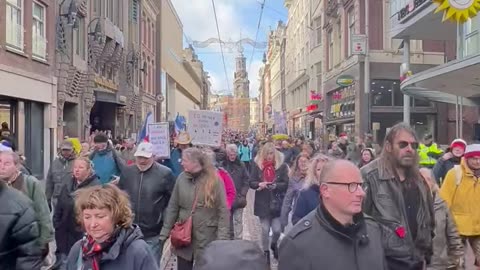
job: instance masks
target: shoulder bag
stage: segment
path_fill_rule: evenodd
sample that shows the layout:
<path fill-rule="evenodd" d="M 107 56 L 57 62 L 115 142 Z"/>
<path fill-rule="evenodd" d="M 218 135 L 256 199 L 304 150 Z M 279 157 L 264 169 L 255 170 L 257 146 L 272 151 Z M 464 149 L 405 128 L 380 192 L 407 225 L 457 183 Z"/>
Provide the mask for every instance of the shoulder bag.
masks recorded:
<path fill-rule="evenodd" d="M 197 199 L 198 193 L 196 189 L 190 215 L 184 222 L 176 222 L 174 226 L 171 231 L 170 238 L 172 246 L 176 248 L 182 248 L 191 245 L 192 227 L 192 219 L 197 203 Z"/>

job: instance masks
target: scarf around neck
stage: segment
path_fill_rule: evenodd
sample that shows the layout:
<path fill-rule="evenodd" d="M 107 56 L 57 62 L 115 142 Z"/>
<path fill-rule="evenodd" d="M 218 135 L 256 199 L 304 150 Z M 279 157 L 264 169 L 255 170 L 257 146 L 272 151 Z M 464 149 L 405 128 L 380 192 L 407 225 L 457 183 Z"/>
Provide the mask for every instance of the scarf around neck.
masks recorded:
<path fill-rule="evenodd" d="M 262 164 L 263 170 L 262 168 L 263 176 L 263 181 L 266 182 L 270 183 L 274 182 L 275 176 L 275 162 L 273 161 L 267 161 L 265 160 Z"/>
<path fill-rule="evenodd" d="M 90 266 L 92 270 L 100 270 L 100 263 L 102 256 L 102 254 L 107 252 L 116 241 L 120 231 L 118 228 L 117 230 L 113 232 L 109 240 L 102 243 L 98 243 L 90 236 L 86 236 L 82 241 L 82 258 L 85 265 Z"/>

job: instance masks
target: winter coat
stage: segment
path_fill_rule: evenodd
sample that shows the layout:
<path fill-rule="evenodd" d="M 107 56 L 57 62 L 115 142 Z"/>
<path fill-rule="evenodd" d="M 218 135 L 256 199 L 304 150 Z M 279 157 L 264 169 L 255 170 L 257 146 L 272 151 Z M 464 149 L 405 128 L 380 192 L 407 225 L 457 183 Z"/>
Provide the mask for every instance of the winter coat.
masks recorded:
<path fill-rule="evenodd" d="M 183 222 L 190 216 L 195 195 L 197 191 L 197 201 L 194 213 L 192 219 L 192 240 L 191 245 L 183 248 L 174 248 L 174 253 L 178 256 L 186 260 L 191 261 L 199 257 L 209 243 L 215 240 L 225 240 L 229 239 L 229 214 L 227 208 L 225 191 L 223 181 L 218 180 L 215 189 L 215 196 L 213 208 L 207 208 L 204 202 L 205 195 L 203 188 L 207 180 L 203 173 L 195 178 L 189 173 L 184 172 L 179 175 L 176 181 L 174 189 L 166 211 L 166 217 L 164 221 L 164 225 L 160 234 L 160 240 L 166 240 L 169 236 L 171 230 L 176 222 Z"/>
<path fill-rule="evenodd" d="M 113 179 L 112 175 L 119 176 L 122 171 L 126 165 L 122 158 L 121 159 L 119 155 L 116 150 L 112 148 L 109 143 L 108 148 L 101 151 L 97 151 L 93 152 L 90 156 L 90 160 L 92 161 L 96 175 L 98 176 L 101 183 L 104 184 L 109 183 Z"/>
<path fill-rule="evenodd" d="M 134 217 L 134 223 L 138 225 L 141 229 L 143 234 L 147 238 L 158 236 L 162 227 L 164 219 L 164 212 L 168 205 L 175 183 L 175 179 L 170 169 L 155 162 L 148 170 L 141 172 L 136 165 L 125 168 L 120 177 L 118 187 L 126 192 L 129 196 Z"/>
<path fill-rule="evenodd" d="M 320 195 L 319 185 L 314 184 L 307 189 L 300 191 L 295 208 L 292 215 L 292 224 L 295 225 L 303 218 L 318 207 L 319 203 Z"/>
<path fill-rule="evenodd" d="M 432 239 L 434 233 L 435 225 L 433 205 L 433 200 L 429 188 L 423 179 L 413 179 L 412 184 L 416 185 L 420 195 L 418 209 L 417 220 L 417 234 L 414 240 L 412 234 L 408 232 L 408 222 L 403 193 L 402 188 L 399 181 L 382 158 L 378 158 L 362 168 L 361 171 L 365 186 L 366 195 L 363 201 L 363 212 L 371 216 L 392 231 L 402 228 L 406 233 L 404 238 L 398 236 L 390 242 L 386 242 L 387 257 L 387 261 L 391 270 L 402 269 L 400 270 L 417 269 L 425 260 L 429 260 L 433 252 Z"/>
<path fill-rule="evenodd" d="M 223 182 L 225 190 L 226 196 L 227 210 L 231 210 L 233 204 L 236 198 L 236 191 L 235 186 L 231 177 L 227 171 L 223 168 L 217 168 L 218 175 L 219 177 Z"/>
<path fill-rule="evenodd" d="M 360 162 L 361 158 L 361 151 L 362 151 L 364 147 L 363 145 L 359 145 L 354 143 L 351 143 L 347 145 L 346 159 L 351 161 L 356 164 L 357 164 Z"/>
<path fill-rule="evenodd" d="M 282 149 L 278 149 L 284 156 L 284 162 L 289 165 L 290 165 L 294 162 L 295 158 L 296 158 L 295 153 L 293 148 L 280 148 Z"/>
<path fill-rule="evenodd" d="M 121 152 L 121 156 L 128 166 L 134 164 L 135 160 L 135 158 L 134 153 L 136 152 L 136 148 L 131 148 L 133 149 L 126 149 Z"/>
<path fill-rule="evenodd" d="M 53 160 L 51 165 L 46 178 L 45 189 L 46 196 L 48 201 L 50 202 L 52 198 L 57 199 L 61 192 L 66 180 L 71 178 L 74 157 L 66 159 L 60 156 Z"/>
<path fill-rule="evenodd" d="M 234 183 L 236 191 L 236 198 L 232 206 L 232 210 L 238 209 L 246 207 L 247 203 L 246 197 L 249 189 L 249 175 L 246 168 L 245 164 L 237 158 L 234 162 L 228 160 L 223 163 L 223 168 L 227 170 L 231 177 Z"/>
<path fill-rule="evenodd" d="M 50 217 L 50 210 L 44 190 L 39 180 L 37 180 L 34 176 L 28 175 L 20 174 L 15 181 L 12 182 L 12 187 L 20 191 L 30 199 L 33 203 L 33 208 L 35 212 L 39 226 L 40 234 L 39 240 L 39 244 L 41 248 L 45 248 L 48 243 L 54 239 L 54 232 L 53 223 Z"/>
<path fill-rule="evenodd" d="M 40 270 L 42 263 L 42 254 L 37 242 L 40 234 L 36 215 L 31 202 L 24 194 L 12 188 L 10 188 L 2 181 L 0 181 L 0 265 L 0 269 L 11 270 L 9 269 L 24 270 Z"/>
<path fill-rule="evenodd" d="M 478 224 L 480 218 L 480 214 L 475 206 L 480 205 L 480 190 L 478 187 L 478 178 L 475 177 L 471 169 L 466 164 L 465 160 L 462 160 L 461 165 L 461 176 L 460 182 L 457 186 L 456 169 L 450 170 L 446 175 L 440 190 L 440 195 L 445 201 L 449 207 L 456 223 L 459 234 L 463 236 L 476 236 L 480 235 L 480 228 Z"/>
<path fill-rule="evenodd" d="M 164 160 L 164 165 L 171 169 L 173 174 L 175 177 L 175 178 L 179 176 L 182 171 L 183 173 L 183 168 L 181 165 L 182 157 L 182 153 L 181 149 L 177 148 L 176 148 L 171 151 L 170 159 L 168 159 Z"/>
<path fill-rule="evenodd" d="M 324 213 L 327 210 L 321 210 L 321 206 L 305 217 L 302 222 L 294 226 L 283 239 L 279 248 L 279 270 L 349 270 L 353 269 L 362 270 L 387 270 L 382 238 L 390 237 L 388 235 L 382 234 L 382 230 L 379 224 L 375 222 L 372 218 L 359 214 L 354 226 L 351 226 L 351 233 L 347 235 L 345 232 L 341 231 L 338 227 L 342 226 L 328 214 Z"/>
<path fill-rule="evenodd" d="M 247 145 L 248 146 L 241 145 L 238 149 L 238 153 L 239 157 L 242 162 L 248 162 L 252 160 L 252 155 L 250 147 Z"/>
<path fill-rule="evenodd" d="M 345 157 L 345 153 L 339 148 L 335 149 L 337 150 L 329 149 L 327 153 L 328 153 L 329 156 L 339 159 L 343 159 Z"/>
<path fill-rule="evenodd" d="M 287 226 L 289 221 L 288 220 L 289 214 L 293 207 L 295 207 L 300 191 L 303 187 L 304 183 L 304 177 L 294 176 L 292 176 L 289 181 L 288 186 L 288 188 L 284 199 L 283 202 L 281 213 L 281 222 L 283 227 Z"/>
<path fill-rule="evenodd" d="M 459 235 L 454 221 L 446 204 L 438 194 L 434 194 L 435 226 L 435 235 L 433 239 L 433 254 L 430 265 L 427 268 L 427 270 L 444 270 L 451 266 L 456 265 L 460 258 L 464 257 L 464 247 L 461 239 Z"/>
<path fill-rule="evenodd" d="M 92 175 L 82 182 L 77 184 L 75 179 L 71 176 L 68 183 L 65 183 L 58 199 L 53 216 L 53 222 L 55 230 L 55 239 L 57 247 L 57 251 L 62 254 L 68 254 L 72 246 L 84 236 L 84 229 L 77 223 L 74 206 L 74 194 L 77 190 L 101 184 L 96 175 Z"/>
<path fill-rule="evenodd" d="M 439 185 L 444 182 L 447 172 L 451 170 L 455 165 L 459 165 L 461 160 L 461 158 L 451 158 L 447 160 L 442 159 L 444 158 L 438 158 L 437 162 L 433 168 L 433 174 L 435 178 L 435 179 Z"/>
<path fill-rule="evenodd" d="M 267 270 L 267 265 L 264 253 L 255 242 L 244 240 L 217 240 L 209 244 L 204 253 L 196 262 L 193 270 L 223 270 L 227 269 L 242 270 Z"/>
<path fill-rule="evenodd" d="M 100 270 L 158 270 L 159 268 L 155 259 L 147 243 L 143 240 L 143 236 L 139 227 L 135 226 L 127 229 L 122 229 L 114 244 L 107 251 L 103 253 L 100 262 Z M 66 267 L 66 270 L 91 269 L 91 265 L 84 265 L 85 262 L 78 257 L 81 255 L 81 248 L 82 240 L 79 240 L 72 248 L 68 256 Z"/>
<path fill-rule="evenodd" d="M 268 189 L 258 190 L 260 182 L 263 182 L 263 173 L 259 165 L 255 162 L 253 163 L 249 182 L 250 188 L 255 189 L 254 215 L 260 218 L 273 218 L 280 217 L 284 198 L 286 194 L 289 179 L 288 174 L 288 166 L 284 163 L 282 158 L 281 164 L 275 164 L 275 177 L 274 182 L 277 186 L 272 190 Z"/>

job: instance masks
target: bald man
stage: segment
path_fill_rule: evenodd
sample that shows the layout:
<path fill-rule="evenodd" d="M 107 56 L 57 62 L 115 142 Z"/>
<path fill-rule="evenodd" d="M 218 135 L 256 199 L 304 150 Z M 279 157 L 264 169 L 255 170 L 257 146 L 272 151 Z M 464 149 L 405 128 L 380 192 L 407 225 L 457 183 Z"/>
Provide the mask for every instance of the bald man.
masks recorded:
<path fill-rule="evenodd" d="M 382 232 L 380 226 L 372 219 L 363 215 L 362 210 L 362 203 L 365 193 L 362 187 L 363 182 L 358 166 L 346 160 L 334 160 L 325 164 L 320 175 L 320 205 L 313 211 L 300 221 L 294 227 L 281 242 L 279 258 L 279 270 L 303 269 L 316 270 L 326 269 L 333 270 L 357 269 L 374 270 L 387 270 L 382 242 Z"/>

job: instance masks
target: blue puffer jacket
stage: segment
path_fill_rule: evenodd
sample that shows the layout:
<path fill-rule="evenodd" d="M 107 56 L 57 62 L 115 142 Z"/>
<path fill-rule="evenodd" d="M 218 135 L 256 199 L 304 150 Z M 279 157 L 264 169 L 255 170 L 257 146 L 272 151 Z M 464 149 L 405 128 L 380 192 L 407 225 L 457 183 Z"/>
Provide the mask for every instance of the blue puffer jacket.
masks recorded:
<path fill-rule="evenodd" d="M 241 145 L 240 147 L 239 145 L 238 151 L 239 157 L 242 162 L 248 162 L 252 160 L 252 155 L 250 147 L 247 145 L 248 146 Z"/>

